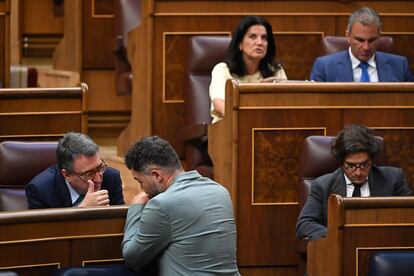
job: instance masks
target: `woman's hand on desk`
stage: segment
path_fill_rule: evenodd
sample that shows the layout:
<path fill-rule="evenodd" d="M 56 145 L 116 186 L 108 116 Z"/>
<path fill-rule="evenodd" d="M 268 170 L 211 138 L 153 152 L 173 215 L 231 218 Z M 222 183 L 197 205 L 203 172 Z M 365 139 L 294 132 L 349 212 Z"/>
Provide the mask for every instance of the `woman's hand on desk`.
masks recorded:
<path fill-rule="evenodd" d="M 278 77 L 276 77 L 272 76 L 274 77 L 269 77 L 262 80 L 261 82 L 264 83 L 275 83 L 280 81 L 282 80 Z"/>

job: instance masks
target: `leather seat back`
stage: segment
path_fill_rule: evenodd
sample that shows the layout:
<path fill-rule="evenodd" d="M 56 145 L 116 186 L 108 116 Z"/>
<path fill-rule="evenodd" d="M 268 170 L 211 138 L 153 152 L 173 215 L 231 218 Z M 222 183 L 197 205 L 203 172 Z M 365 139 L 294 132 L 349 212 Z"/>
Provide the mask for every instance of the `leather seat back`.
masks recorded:
<path fill-rule="evenodd" d="M 25 193 L 25 188 L 32 178 L 47 168 L 51 165 L 56 163 L 56 154 L 57 142 L 27 142 L 5 141 L 0 144 L 0 210 L 4 211 L 19 210 L 23 210 L 28 208 Z"/>

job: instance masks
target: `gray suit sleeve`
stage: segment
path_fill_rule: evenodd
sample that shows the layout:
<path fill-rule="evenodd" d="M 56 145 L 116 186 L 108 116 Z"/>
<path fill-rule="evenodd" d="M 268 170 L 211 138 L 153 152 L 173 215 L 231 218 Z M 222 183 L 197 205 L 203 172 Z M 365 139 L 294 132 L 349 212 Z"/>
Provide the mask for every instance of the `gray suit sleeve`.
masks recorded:
<path fill-rule="evenodd" d="M 136 270 L 143 267 L 149 263 L 162 251 L 167 247 L 171 240 L 170 233 L 170 229 L 168 216 L 164 206 L 154 199 L 151 199 L 144 208 L 144 205 L 139 204 L 131 205 L 128 211 L 122 245 L 122 252 L 126 265 Z"/>
<path fill-rule="evenodd" d="M 320 238 L 326 236 L 327 232 L 326 226 L 323 225 L 324 215 L 324 200 L 323 191 L 318 182 L 314 181 L 311 186 L 311 191 L 304 206 L 301 211 L 297 221 L 296 230 L 296 236 L 299 238 L 308 238 L 312 240 Z"/>

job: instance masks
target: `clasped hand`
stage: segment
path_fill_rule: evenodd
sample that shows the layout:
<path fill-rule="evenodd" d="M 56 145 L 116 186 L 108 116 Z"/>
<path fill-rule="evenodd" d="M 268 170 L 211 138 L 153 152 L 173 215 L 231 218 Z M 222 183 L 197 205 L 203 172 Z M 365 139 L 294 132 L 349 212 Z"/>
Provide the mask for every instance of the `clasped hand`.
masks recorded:
<path fill-rule="evenodd" d="M 109 206 L 110 201 L 109 198 L 108 191 L 106 190 L 102 190 L 94 191 L 94 183 L 90 180 L 88 180 L 89 185 L 88 190 L 83 200 L 79 205 L 79 207 L 88 207 L 105 206 Z"/>

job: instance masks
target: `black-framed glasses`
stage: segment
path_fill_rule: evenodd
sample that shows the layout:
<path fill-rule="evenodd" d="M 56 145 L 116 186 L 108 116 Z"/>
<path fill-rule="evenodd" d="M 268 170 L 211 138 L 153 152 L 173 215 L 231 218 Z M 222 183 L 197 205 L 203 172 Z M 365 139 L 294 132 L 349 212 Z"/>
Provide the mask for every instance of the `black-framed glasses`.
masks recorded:
<path fill-rule="evenodd" d="M 347 171 L 352 172 L 356 171 L 357 168 L 361 168 L 359 169 L 364 170 L 370 167 L 372 163 L 370 162 L 372 161 L 368 160 L 364 162 L 359 164 L 356 164 L 344 162 L 344 169 L 349 170 Z"/>
<path fill-rule="evenodd" d="M 79 173 L 72 171 L 72 173 L 78 176 L 87 181 L 88 180 L 93 180 L 95 177 L 97 173 L 102 174 L 105 172 L 108 166 L 106 162 L 102 159 L 101 160 L 101 164 L 94 169 L 83 173 Z"/>

